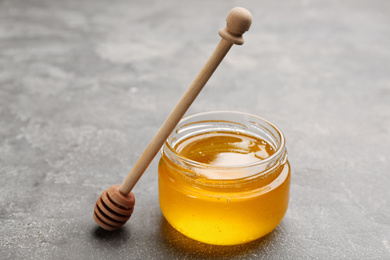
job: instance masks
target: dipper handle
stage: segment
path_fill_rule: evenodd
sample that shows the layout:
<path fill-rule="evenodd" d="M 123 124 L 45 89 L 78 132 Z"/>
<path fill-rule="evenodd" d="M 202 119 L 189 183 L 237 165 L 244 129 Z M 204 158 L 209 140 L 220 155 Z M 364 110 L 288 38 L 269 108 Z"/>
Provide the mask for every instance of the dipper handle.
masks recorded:
<path fill-rule="evenodd" d="M 233 44 L 242 45 L 244 41 L 242 34 L 250 28 L 252 17 L 249 11 L 240 7 L 236 7 L 231 10 L 227 17 L 227 26 L 219 31 L 219 34 L 222 38 L 211 56 L 191 84 L 170 114 L 148 146 L 134 166 L 119 188 L 119 192 L 124 195 L 128 195 L 142 175 L 171 133 L 205 85 L 225 56 Z"/>

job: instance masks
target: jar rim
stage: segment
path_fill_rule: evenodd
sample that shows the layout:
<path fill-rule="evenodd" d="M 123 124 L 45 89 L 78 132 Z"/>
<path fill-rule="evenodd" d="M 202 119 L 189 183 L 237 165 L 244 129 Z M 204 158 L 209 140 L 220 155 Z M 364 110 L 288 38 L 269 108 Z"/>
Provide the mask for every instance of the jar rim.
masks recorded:
<path fill-rule="evenodd" d="M 236 115 L 249 118 L 255 119 L 259 121 L 263 122 L 270 126 L 278 135 L 277 137 L 279 138 L 277 147 L 275 147 L 275 153 L 264 159 L 257 162 L 250 163 L 246 164 L 230 165 L 210 165 L 198 162 L 190 159 L 182 155 L 176 151 L 174 147 L 170 145 L 170 140 L 172 133 L 165 142 L 163 147 L 162 152 L 164 151 L 164 147 L 168 148 L 168 151 L 173 155 L 178 158 L 186 164 L 194 167 L 201 168 L 207 167 L 207 169 L 216 170 L 233 170 L 249 168 L 267 164 L 280 158 L 283 157 L 286 152 L 285 145 L 285 138 L 281 130 L 272 123 L 265 119 L 255 115 L 244 112 L 234 111 L 230 111 L 223 110 L 219 111 L 211 111 L 196 113 L 183 117 L 179 124 L 197 117 L 218 114 L 225 114 Z M 177 131 L 177 125 L 173 132 Z M 194 121 L 197 122 L 202 122 L 200 121 Z"/>

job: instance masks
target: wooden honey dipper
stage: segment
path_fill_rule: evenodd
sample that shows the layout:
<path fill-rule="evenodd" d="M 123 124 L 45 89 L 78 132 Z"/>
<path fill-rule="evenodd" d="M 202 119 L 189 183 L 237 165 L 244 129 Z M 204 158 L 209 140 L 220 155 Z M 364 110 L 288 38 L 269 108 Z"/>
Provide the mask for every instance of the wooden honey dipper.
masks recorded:
<path fill-rule="evenodd" d="M 104 229 L 111 231 L 117 229 L 126 223 L 133 211 L 135 202 L 135 197 L 131 191 L 173 130 L 176 126 L 195 99 L 232 46 L 233 44 L 242 45 L 244 41 L 242 34 L 248 30 L 252 21 L 252 14 L 247 10 L 240 7 L 236 7 L 231 10 L 228 15 L 226 20 L 227 24 L 225 28 L 219 30 L 219 34 L 222 38 L 211 56 L 191 84 L 178 103 L 159 130 L 121 185 L 115 185 L 104 191 L 97 201 L 94 210 L 94 218 L 97 224 Z"/>

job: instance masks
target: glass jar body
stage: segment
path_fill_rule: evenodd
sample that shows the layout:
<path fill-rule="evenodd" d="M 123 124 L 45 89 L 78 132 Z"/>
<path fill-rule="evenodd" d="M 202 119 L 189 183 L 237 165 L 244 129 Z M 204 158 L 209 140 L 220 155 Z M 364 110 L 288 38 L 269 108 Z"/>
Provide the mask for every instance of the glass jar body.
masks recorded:
<path fill-rule="evenodd" d="M 234 112 L 210 112 L 191 116 L 183 119 L 168 139 L 162 150 L 162 156 L 159 163 L 159 197 L 161 210 L 168 222 L 177 230 L 190 238 L 206 243 L 220 245 L 232 245 L 250 242 L 271 232 L 282 220 L 287 210 L 289 198 L 290 176 L 290 169 L 284 144 L 284 138 L 280 131 L 267 121 L 247 114 Z M 212 132 L 217 134 L 221 131 L 241 132 L 261 138 L 272 144 L 276 151 L 272 156 L 258 163 L 225 167 L 219 167 L 201 164 L 192 161 L 182 157 L 174 148 L 177 142 L 199 132 Z M 203 174 L 209 171 L 219 171 L 232 177 L 225 179 L 206 179 Z"/>

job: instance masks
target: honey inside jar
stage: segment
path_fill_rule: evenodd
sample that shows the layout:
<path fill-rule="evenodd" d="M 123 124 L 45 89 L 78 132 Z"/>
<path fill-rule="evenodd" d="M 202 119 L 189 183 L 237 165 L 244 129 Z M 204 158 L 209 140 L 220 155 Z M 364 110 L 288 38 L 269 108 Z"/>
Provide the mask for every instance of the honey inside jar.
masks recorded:
<path fill-rule="evenodd" d="M 169 147 L 165 145 L 159 165 L 159 196 L 161 209 L 168 222 L 180 232 L 189 237 L 205 243 L 221 245 L 231 245 L 249 242 L 265 235 L 272 231 L 281 221 L 287 209 L 289 196 L 290 168 L 286 157 L 273 159 L 279 149 L 275 145 L 257 136 L 241 131 L 227 131 L 223 129 L 210 131 L 206 129 L 200 133 L 188 134 L 181 138 L 173 138 L 176 142 Z"/>

